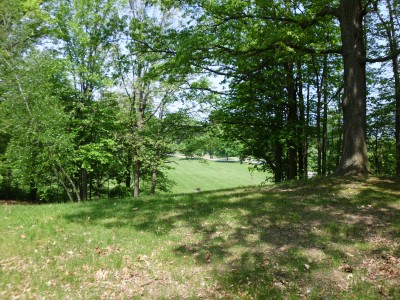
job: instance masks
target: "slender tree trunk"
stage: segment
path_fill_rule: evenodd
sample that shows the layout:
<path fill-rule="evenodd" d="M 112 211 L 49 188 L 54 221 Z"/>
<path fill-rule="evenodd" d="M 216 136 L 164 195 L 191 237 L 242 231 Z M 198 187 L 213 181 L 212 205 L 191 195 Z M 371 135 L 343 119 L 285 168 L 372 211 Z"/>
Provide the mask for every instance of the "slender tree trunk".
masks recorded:
<path fill-rule="evenodd" d="M 140 162 L 139 160 L 135 160 L 134 167 L 134 188 L 133 195 L 134 197 L 138 197 L 140 193 Z"/>
<path fill-rule="evenodd" d="M 87 170 L 83 168 L 81 168 L 80 175 L 80 199 L 83 200 L 87 200 L 88 186 L 88 177 Z"/>
<path fill-rule="evenodd" d="M 81 200 L 80 195 L 76 186 L 70 177 L 66 172 L 62 166 L 61 164 L 58 164 L 59 167 L 64 176 L 65 176 L 70 183 L 75 194 L 77 198 L 77 201 L 80 202 Z"/>
<path fill-rule="evenodd" d="M 327 133 L 328 111 L 328 66 L 327 55 L 324 56 L 323 73 L 323 104 L 322 131 L 322 142 L 321 149 L 322 155 L 321 160 L 322 164 L 321 165 L 321 171 L 323 176 L 327 175 Z"/>
<path fill-rule="evenodd" d="M 131 184 L 131 174 L 130 170 L 131 166 L 131 163 L 128 163 L 130 164 L 126 166 L 125 180 L 125 184 L 126 188 L 130 188 Z"/>
<path fill-rule="evenodd" d="M 295 179 L 297 175 L 297 161 L 296 159 L 297 145 L 296 141 L 297 137 L 296 132 L 297 110 L 297 105 L 295 85 L 293 70 L 293 63 L 286 63 L 285 67 L 287 74 L 287 88 L 288 106 L 287 104 L 288 112 L 288 126 L 289 130 L 288 145 L 288 180 Z"/>
<path fill-rule="evenodd" d="M 288 165 L 288 171 L 287 178 L 288 180 L 295 179 L 297 175 L 297 162 L 296 158 L 297 152 L 297 137 L 296 130 L 297 112 L 296 89 L 294 75 L 294 66 L 292 62 L 287 62 L 284 67 L 286 72 L 287 84 L 286 88 L 287 90 L 287 124 L 289 131 L 289 135 L 287 138 L 288 142 L 287 143 L 288 151 L 287 155 Z M 285 0 L 286 11 L 289 15 L 292 9 L 292 4 L 290 0 Z"/>
<path fill-rule="evenodd" d="M 275 183 L 281 182 L 283 179 L 283 164 L 282 160 L 283 154 L 283 147 L 280 141 L 276 141 L 275 149 L 274 154 L 275 166 L 274 175 L 274 179 Z"/>
<path fill-rule="evenodd" d="M 322 97 L 321 86 L 318 68 L 314 61 L 315 76 L 317 93 L 316 124 L 317 146 L 317 173 L 319 176 L 322 172 L 322 156 L 321 135 L 321 107 Z"/>
<path fill-rule="evenodd" d="M 392 62 L 393 69 L 395 82 L 395 92 L 396 114 L 395 133 L 396 137 L 396 175 L 400 177 L 400 82 L 399 67 L 398 58 L 394 58 Z"/>
<path fill-rule="evenodd" d="M 97 177 L 97 184 L 96 195 L 97 199 L 100 199 L 101 193 L 101 185 L 102 187 L 101 182 L 102 180 L 101 179 L 102 177 L 100 172 L 98 172 Z"/>
<path fill-rule="evenodd" d="M 137 198 L 140 194 L 140 185 L 141 167 L 142 147 L 141 142 L 142 144 L 141 133 L 143 128 L 144 114 L 146 103 L 145 88 L 142 84 L 137 91 L 138 97 L 137 106 L 135 110 L 136 112 L 136 144 L 135 146 L 136 150 L 134 161 L 134 187 L 133 196 Z M 138 78 L 138 82 L 141 83 L 142 77 L 142 64 L 139 63 L 137 74 Z"/>
<path fill-rule="evenodd" d="M 391 59 L 395 85 L 395 135 L 396 145 L 395 147 L 396 175 L 400 177 L 400 84 L 399 65 L 398 56 L 396 56 Z M 386 32 L 386 36 L 388 40 L 390 51 L 392 53 L 398 52 L 398 46 L 396 34 L 394 15 L 393 7 L 391 1 L 392 0 L 386 0 L 387 5 L 389 17 L 389 23 L 387 23 L 379 12 L 376 12 L 381 22 L 384 27 Z"/>
<path fill-rule="evenodd" d="M 343 153 L 338 167 L 335 174 L 339 176 L 344 175 L 368 175 L 369 173 L 366 138 L 366 73 L 365 50 L 363 30 L 363 9 L 361 0 L 341 0 L 339 11 L 339 15 L 342 43 L 342 50 L 344 69 L 343 127 L 344 137 Z"/>
<path fill-rule="evenodd" d="M 68 198 L 71 201 L 69 202 L 73 202 L 73 198 L 64 181 L 60 178 L 59 177 L 59 182 L 60 182 L 64 189 L 67 194 Z"/>
<path fill-rule="evenodd" d="M 151 195 L 155 195 L 156 188 L 157 182 L 157 172 L 158 170 L 157 165 L 154 165 L 152 172 L 151 184 L 151 188 L 150 193 Z"/>
<path fill-rule="evenodd" d="M 305 110 L 303 90 L 302 68 L 301 61 L 299 61 L 297 69 L 298 75 L 298 86 L 297 88 L 298 92 L 299 114 L 299 120 L 298 133 L 297 131 L 298 137 L 298 156 L 299 174 L 300 178 L 305 178 L 305 157 L 304 159 L 305 153 L 305 142 L 307 135 L 305 125 Z"/>
<path fill-rule="evenodd" d="M 337 146 L 336 151 L 337 153 L 335 163 L 336 166 L 339 166 L 340 161 L 341 153 L 343 153 L 343 132 L 342 127 L 343 129 L 343 124 L 342 99 L 340 95 L 339 96 L 338 101 L 337 112 L 342 118 L 339 120 L 337 130 L 338 135 L 337 136 Z"/>
<path fill-rule="evenodd" d="M 377 173 L 377 174 L 381 175 L 381 172 L 379 158 L 380 160 L 379 153 L 379 145 L 378 130 L 376 130 L 375 133 L 375 145 L 374 154 L 375 162 Z"/>
<path fill-rule="evenodd" d="M 306 112 L 306 122 L 305 126 L 306 130 L 306 134 L 304 142 L 304 171 L 307 179 L 308 177 L 308 150 L 309 140 L 310 128 L 309 130 L 310 124 L 310 84 L 307 84 L 307 93 Z"/>
<path fill-rule="evenodd" d="M 89 179 L 88 177 L 89 193 L 89 200 L 93 199 L 92 198 L 93 188 L 93 180 L 92 176 L 93 178 L 92 174 L 88 174 Z"/>
<path fill-rule="evenodd" d="M 142 151 L 141 138 L 140 134 L 142 130 L 143 122 L 144 106 L 143 108 L 144 102 L 144 95 L 143 91 L 139 91 L 139 97 L 137 113 L 137 138 L 136 153 L 136 157 L 134 160 L 134 169 L 135 167 L 134 176 L 134 197 L 138 197 L 140 193 L 140 187 L 141 165 L 141 161 Z"/>
<path fill-rule="evenodd" d="M 55 175 L 56 176 L 63 187 L 71 203 L 72 201 L 73 203 L 73 198 L 70 192 L 67 187 L 67 186 L 57 170 L 58 169 L 54 166 L 52 166 L 53 171 Z"/>
<path fill-rule="evenodd" d="M 322 173 L 323 175 L 327 175 L 328 170 L 327 163 L 328 141 L 327 125 L 328 121 L 328 109 L 327 100 L 324 96 L 323 114 L 323 118 L 322 137 Z"/>
<path fill-rule="evenodd" d="M 395 121 L 396 151 L 396 175 L 400 177 L 400 82 L 399 65 L 398 56 L 392 58 L 392 67 L 394 76 L 395 86 L 395 104 L 396 108 Z M 394 13 L 391 1 L 387 0 L 387 5 L 389 13 L 389 27 L 387 31 L 389 42 L 391 52 L 394 53 L 398 51 L 398 45 L 396 37 L 395 23 L 394 18 Z"/>
<path fill-rule="evenodd" d="M 399 66 L 398 59 L 397 57 L 392 60 L 392 64 L 395 82 L 395 101 L 396 109 L 395 124 L 396 146 L 396 175 L 400 177 L 400 83 Z"/>
<path fill-rule="evenodd" d="M 281 139 L 275 139 L 275 141 L 274 160 L 275 164 L 273 168 L 274 174 L 274 179 L 275 183 L 281 182 L 284 178 L 283 154 L 283 146 L 280 140 Z M 275 122 L 277 127 L 279 131 L 282 129 L 283 119 L 283 110 L 280 104 L 279 104 L 275 106 Z"/>

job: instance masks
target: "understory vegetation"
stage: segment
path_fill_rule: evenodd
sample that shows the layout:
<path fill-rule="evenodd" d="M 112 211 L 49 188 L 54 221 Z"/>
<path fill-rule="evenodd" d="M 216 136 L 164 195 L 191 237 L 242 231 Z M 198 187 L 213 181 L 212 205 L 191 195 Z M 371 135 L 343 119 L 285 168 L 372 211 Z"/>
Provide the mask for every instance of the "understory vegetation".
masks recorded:
<path fill-rule="evenodd" d="M 92 201 L 81 203 L 34 205 L 16 205 L 4 201 L 0 207 L 0 299 L 18 298 L 33 299 L 45 298 L 102 299 L 120 298 L 125 299 L 305 299 L 399 299 L 400 293 L 400 186 L 398 181 L 382 178 L 318 178 L 306 181 L 290 182 L 270 186 L 229 189 L 210 192 Z"/>

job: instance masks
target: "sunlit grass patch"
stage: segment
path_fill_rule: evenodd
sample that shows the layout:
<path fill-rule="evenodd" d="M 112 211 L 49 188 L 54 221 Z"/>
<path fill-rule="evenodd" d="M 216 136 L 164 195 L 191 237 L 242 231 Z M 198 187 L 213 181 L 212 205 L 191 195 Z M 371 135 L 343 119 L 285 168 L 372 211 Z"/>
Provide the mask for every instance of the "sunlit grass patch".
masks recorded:
<path fill-rule="evenodd" d="M 335 179 L 318 178 L 310 181 L 291 182 L 269 187 L 240 188 L 220 191 L 150 197 L 103 200 L 78 204 L 62 204 L 0 207 L 0 297 L 4 299 L 14 298 L 82 298 L 209 299 L 222 298 L 266 299 L 271 298 L 306 299 L 358 299 L 396 298 L 399 294 L 400 271 L 400 214 L 399 185 L 394 181 L 381 181 L 377 179 Z"/>
<path fill-rule="evenodd" d="M 233 188 L 243 186 L 258 185 L 266 182 L 267 177 L 267 173 L 256 171 L 250 171 L 253 167 L 246 163 L 218 161 L 200 161 L 196 159 L 170 158 L 173 160 L 172 169 L 168 171 L 168 178 L 169 178 L 176 183 L 172 189 L 173 193 L 193 193 L 196 189 L 200 189 L 200 191 L 206 191 Z"/>

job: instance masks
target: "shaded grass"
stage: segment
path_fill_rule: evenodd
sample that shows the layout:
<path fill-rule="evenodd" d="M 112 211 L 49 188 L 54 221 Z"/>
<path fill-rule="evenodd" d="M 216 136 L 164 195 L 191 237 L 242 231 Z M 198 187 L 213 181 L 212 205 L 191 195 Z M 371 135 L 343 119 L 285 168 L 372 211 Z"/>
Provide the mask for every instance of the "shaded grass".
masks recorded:
<path fill-rule="evenodd" d="M 172 188 L 172 192 L 177 193 L 193 193 L 198 187 L 203 191 L 208 191 L 215 190 L 260 184 L 266 181 L 267 173 L 256 171 L 249 172 L 249 168 L 253 168 L 249 164 L 230 161 L 214 161 L 193 159 L 171 158 L 173 169 L 168 171 L 167 177 L 177 184 Z"/>
<path fill-rule="evenodd" d="M 128 199 L 71 204 L 28 206 L 0 206 L 0 299 L 22 296 L 26 298 L 118 298 L 175 299 L 221 298 L 230 299 L 397 299 L 400 295 L 400 187 L 397 181 L 374 178 L 332 178 L 288 183 L 267 187 L 244 188 L 191 194 L 167 195 L 152 198 Z"/>

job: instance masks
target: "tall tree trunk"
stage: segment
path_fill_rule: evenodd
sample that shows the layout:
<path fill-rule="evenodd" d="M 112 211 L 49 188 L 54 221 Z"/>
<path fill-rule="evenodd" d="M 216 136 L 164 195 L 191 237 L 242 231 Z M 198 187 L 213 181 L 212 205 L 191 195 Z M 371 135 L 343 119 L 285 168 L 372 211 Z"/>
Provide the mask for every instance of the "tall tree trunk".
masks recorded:
<path fill-rule="evenodd" d="M 379 145 L 378 130 L 376 130 L 375 133 L 375 145 L 374 154 L 376 169 L 377 174 L 380 175 L 381 175 L 380 161 L 379 152 Z"/>
<path fill-rule="evenodd" d="M 275 164 L 273 169 L 274 173 L 274 179 L 275 183 L 281 182 L 284 178 L 283 154 L 283 146 L 279 138 L 278 138 L 273 142 L 275 142 L 274 153 L 274 160 Z M 278 104 L 274 107 L 275 117 L 275 123 L 279 132 L 282 130 L 283 120 L 283 109 L 281 105 L 282 104 Z"/>
<path fill-rule="evenodd" d="M 316 90 L 317 94 L 316 123 L 317 146 L 317 173 L 319 176 L 322 172 L 322 155 L 321 134 L 321 115 L 322 91 L 322 87 L 321 85 L 319 72 L 317 64 L 316 64 L 314 60 L 315 78 Z"/>
<path fill-rule="evenodd" d="M 288 144 L 288 173 L 287 180 L 295 179 L 297 175 L 297 158 L 296 160 L 297 144 L 296 142 L 297 138 L 296 130 L 297 112 L 297 106 L 295 85 L 293 69 L 293 64 L 288 62 L 285 66 L 287 76 L 287 96 L 288 106 L 287 104 L 288 112 L 288 125 L 289 131 Z"/>
<path fill-rule="evenodd" d="M 73 203 L 73 198 L 64 181 L 60 175 L 56 167 L 53 165 L 52 167 L 54 174 L 57 178 L 63 187 L 65 192 L 66 192 L 68 197 L 71 203 L 72 201 Z"/>
<path fill-rule="evenodd" d="M 159 164 L 160 155 L 160 151 L 159 146 L 156 146 L 155 156 L 153 165 L 151 183 L 150 195 L 155 195 L 157 183 L 157 175 Z M 162 119 L 162 114 L 160 114 L 161 116 Z"/>
<path fill-rule="evenodd" d="M 141 168 L 142 164 L 141 163 L 141 159 L 143 154 L 142 151 L 142 144 L 141 146 L 142 140 L 141 133 L 143 129 L 144 115 L 145 108 L 146 104 L 145 85 L 141 81 L 143 80 L 142 76 L 143 66 L 141 61 L 138 67 L 137 74 L 139 85 L 139 89 L 135 92 L 139 95 L 136 104 L 137 106 L 135 110 L 136 114 L 136 146 L 135 144 L 136 151 L 134 161 L 134 187 L 133 196 L 138 197 L 140 193 L 140 184 Z"/>
<path fill-rule="evenodd" d="M 131 174 L 130 170 L 131 166 L 131 162 L 130 161 L 129 165 L 126 166 L 125 180 L 125 184 L 126 188 L 130 188 L 131 184 Z"/>
<path fill-rule="evenodd" d="M 151 182 L 151 186 L 150 193 L 151 195 L 155 195 L 156 188 L 157 182 L 157 170 L 158 172 L 157 164 L 153 166 Z"/>
<path fill-rule="evenodd" d="M 85 168 L 81 168 L 80 173 L 80 199 L 84 201 L 85 200 L 87 200 L 88 178 L 87 170 Z"/>
<path fill-rule="evenodd" d="M 396 109 L 395 124 L 396 146 L 396 175 L 400 177 L 400 83 L 399 66 L 398 59 L 397 57 L 392 60 L 392 64 L 395 82 L 395 101 Z"/>
<path fill-rule="evenodd" d="M 398 56 L 392 57 L 392 68 L 394 76 L 395 86 L 395 104 L 396 108 L 395 119 L 395 125 L 396 147 L 396 175 L 400 177 L 400 82 L 399 65 Z M 394 9 L 390 0 L 387 0 L 387 5 L 389 13 L 389 27 L 387 30 L 388 39 L 389 39 L 390 50 L 393 54 L 398 51 L 398 45 L 396 37 L 395 23 L 394 18 Z"/>
<path fill-rule="evenodd" d="M 64 169 L 61 164 L 58 163 L 58 167 L 59 167 L 62 173 L 67 179 L 70 183 L 75 194 L 78 202 L 82 201 L 81 200 L 80 195 L 76 186 L 71 178 Z"/>
<path fill-rule="evenodd" d="M 392 69 L 394 77 L 395 87 L 395 144 L 396 142 L 395 149 L 396 175 L 399 176 L 400 174 L 400 85 L 399 64 L 398 57 L 397 55 L 391 58 L 392 64 Z M 398 45 L 396 37 L 396 33 L 394 16 L 395 16 L 394 8 L 392 4 L 391 0 L 386 0 L 389 18 L 389 23 L 386 22 L 377 9 L 377 13 L 378 17 L 386 32 L 386 36 L 389 44 L 390 52 L 394 53 L 398 52 Z"/>
<path fill-rule="evenodd" d="M 134 165 L 134 187 L 133 196 L 135 197 L 139 197 L 140 191 L 140 162 L 139 160 L 135 160 Z"/>
<path fill-rule="evenodd" d="M 89 192 L 89 200 L 93 199 L 92 198 L 93 188 L 93 177 L 91 172 L 88 177 L 90 178 L 88 178 Z"/>
<path fill-rule="evenodd" d="M 343 116 L 342 107 L 343 107 L 342 103 L 342 99 L 340 95 L 339 96 L 337 110 L 338 108 L 338 114 L 342 117 L 338 123 L 337 132 L 338 132 L 337 139 L 337 146 L 336 150 L 338 155 L 336 157 L 335 165 L 338 166 L 340 162 L 340 154 L 343 153 L 343 129 L 342 131 L 343 125 Z"/>
<path fill-rule="evenodd" d="M 299 61 L 297 69 L 298 75 L 298 85 L 297 89 L 298 91 L 299 113 L 299 123 L 298 140 L 299 138 L 298 145 L 298 153 L 299 175 L 303 179 L 305 176 L 305 146 L 306 142 L 305 141 L 307 137 L 307 132 L 305 126 L 305 105 L 304 100 L 303 89 L 302 68 L 301 61 Z"/>
<path fill-rule="evenodd" d="M 280 141 L 276 141 L 276 142 L 274 154 L 275 165 L 274 176 L 274 182 L 277 183 L 282 181 L 284 177 L 283 176 L 283 161 L 282 163 L 283 157 L 283 147 Z"/>
<path fill-rule="evenodd" d="M 310 125 L 310 84 L 307 84 L 307 93 L 306 112 L 306 122 L 305 126 L 306 130 L 306 135 L 304 141 L 304 171 L 307 179 L 308 177 L 308 147 L 309 143 Z"/>
<path fill-rule="evenodd" d="M 60 178 L 59 177 L 59 182 L 60 182 L 64 189 L 67 194 L 68 198 L 71 201 L 69 202 L 73 202 L 73 198 L 64 181 Z"/>
<path fill-rule="evenodd" d="M 363 9 L 361 0 L 341 0 L 339 8 L 339 16 L 341 32 L 343 61 L 344 65 L 344 87 L 343 110 L 343 126 L 344 138 L 343 153 L 338 167 L 335 173 L 337 175 L 369 175 L 369 169 L 366 140 L 366 73 L 365 50 L 363 30 Z"/>
<path fill-rule="evenodd" d="M 98 172 L 97 175 L 97 182 L 96 195 L 97 199 L 100 199 L 101 194 L 101 190 L 102 184 L 101 185 L 102 179 L 102 177 L 100 172 Z"/>
<path fill-rule="evenodd" d="M 328 62 L 327 58 L 328 59 L 327 55 L 324 56 L 323 71 L 323 100 L 322 133 L 322 140 L 321 151 L 322 155 L 321 160 L 322 164 L 321 165 L 321 172 L 323 176 L 327 175 L 327 133 L 328 111 Z"/>
<path fill-rule="evenodd" d="M 392 60 L 392 65 L 394 74 L 395 84 L 395 94 L 396 116 L 395 131 L 396 139 L 396 175 L 400 177 L 400 83 L 399 66 L 398 59 L 397 57 Z"/>

